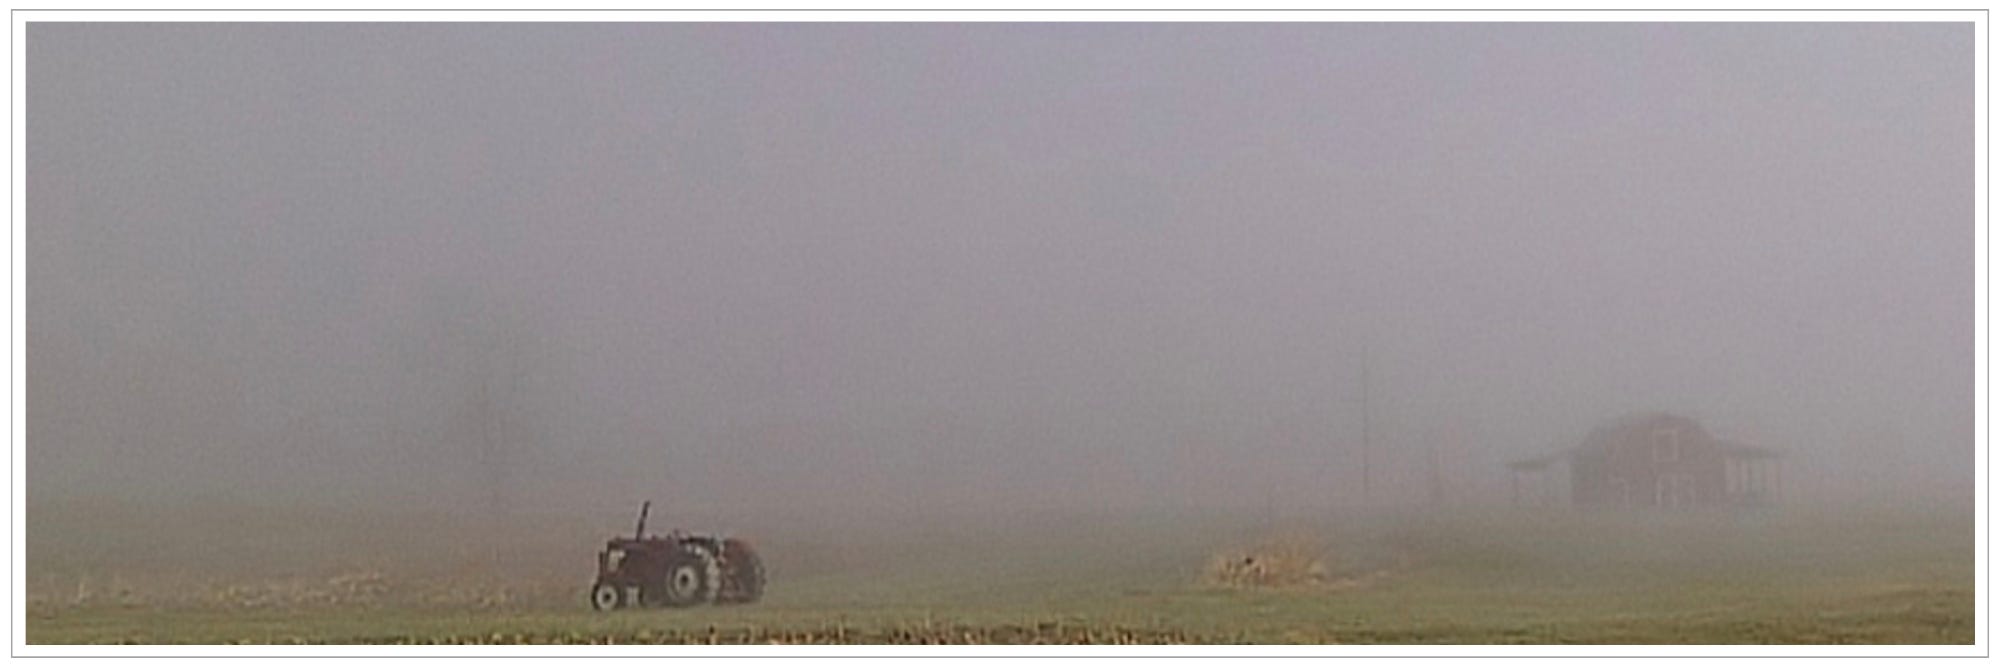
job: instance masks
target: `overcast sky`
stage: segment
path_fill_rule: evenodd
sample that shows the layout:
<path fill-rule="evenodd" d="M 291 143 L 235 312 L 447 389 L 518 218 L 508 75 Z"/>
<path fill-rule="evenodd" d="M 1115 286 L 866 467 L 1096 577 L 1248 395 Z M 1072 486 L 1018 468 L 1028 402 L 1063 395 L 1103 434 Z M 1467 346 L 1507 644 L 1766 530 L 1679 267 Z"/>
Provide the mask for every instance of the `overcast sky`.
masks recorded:
<path fill-rule="evenodd" d="M 301 497 L 336 503 L 424 497 L 446 503 L 708 502 L 827 507 L 1129 506 L 1352 502 L 1359 482 L 1361 367 L 1368 366 L 1374 465 L 1381 480 L 1422 480 L 1436 450 L 1456 494 L 1501 493 L 1505 460 L 1573 444 L 1595 424 L 1638 410 L 1694 415 L 1717 434 L 1788 451 L 1805 493 L 1860 489 L 1969 502 L 1973 479 L 1973 27 L 1969 24 L 32 24 L 27 28 L 27 420 L 29 497 Z"/>

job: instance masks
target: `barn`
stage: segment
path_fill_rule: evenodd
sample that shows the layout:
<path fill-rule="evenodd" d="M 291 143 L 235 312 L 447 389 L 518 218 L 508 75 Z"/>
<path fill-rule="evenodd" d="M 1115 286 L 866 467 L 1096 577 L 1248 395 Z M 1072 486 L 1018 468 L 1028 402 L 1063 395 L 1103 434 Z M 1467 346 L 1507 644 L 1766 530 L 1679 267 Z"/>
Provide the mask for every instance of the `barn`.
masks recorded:
<path fill-rule="evenodd" d="M 1579 444 L 1550 454 L 1509 462 L 1513 499 L 1516 504 L 1572 504 L 1582 506 L 1641 507 L 1754 506 L 1772 504 L 1779 494 L 1781 454 L 1771 450 L 1716 438 L 1692 418 L 1665 413 L 1646 413 L 1627 416 L 1592 430 Z"/>

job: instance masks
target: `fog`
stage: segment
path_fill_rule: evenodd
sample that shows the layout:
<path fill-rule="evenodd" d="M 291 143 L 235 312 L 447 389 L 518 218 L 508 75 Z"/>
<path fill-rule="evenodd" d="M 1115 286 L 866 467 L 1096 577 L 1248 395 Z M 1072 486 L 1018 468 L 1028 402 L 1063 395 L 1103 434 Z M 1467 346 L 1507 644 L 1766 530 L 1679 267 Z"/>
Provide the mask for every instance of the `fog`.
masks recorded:
<path fill-rule="evenodd" d="M 98 502 L 421 509 L 497 516 L 554 510 L 624 522 L 640 500 L 749 525 L 779 514 L 837 523 L 920 513 L 1315 511 L 1507 502 L 1507 461 L 1572 445 L 1600 422 L 1655 409 L 1693 416 L 1718 435 L 1786 452 L 1787 504 L 1970 506 L 1973 496 L 1973 27 L 1969 24 L 31 24 L 26 31 L 26 450 L 29 507 Z M 79 527 L 37 523 L 30 538 Z"/>

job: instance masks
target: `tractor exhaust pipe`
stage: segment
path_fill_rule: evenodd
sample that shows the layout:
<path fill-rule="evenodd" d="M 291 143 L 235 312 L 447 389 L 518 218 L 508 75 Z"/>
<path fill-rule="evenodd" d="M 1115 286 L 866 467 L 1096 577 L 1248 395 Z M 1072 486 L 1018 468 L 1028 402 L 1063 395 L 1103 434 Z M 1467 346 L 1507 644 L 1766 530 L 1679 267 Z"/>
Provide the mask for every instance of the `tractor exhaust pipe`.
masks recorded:
<path fill-rule="evenodd" d="M 650 501 L 645 501 L 642 505 L 642 507 L 635 531 L 635 540 L 643 540 L 645 526 L 650 507 Z"/>

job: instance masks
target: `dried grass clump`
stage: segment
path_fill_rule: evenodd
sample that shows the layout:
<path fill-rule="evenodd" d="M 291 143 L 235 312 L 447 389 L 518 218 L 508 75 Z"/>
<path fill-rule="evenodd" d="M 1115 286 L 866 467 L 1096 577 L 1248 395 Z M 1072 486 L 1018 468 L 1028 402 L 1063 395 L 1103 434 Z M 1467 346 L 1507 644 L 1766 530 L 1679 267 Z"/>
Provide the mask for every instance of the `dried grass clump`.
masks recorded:
<path fill-rule="evenodd" d="M 1211 585 L 1240 588 L 1277 588 L 1318 586 L 1331 582 L 1327 560 L 1327 550 L 1316 541 L 1302 536 L 1282 536 L 1269 539 L 1245 549 L 1218 554 L 1212 558 L 1204 572 L 1203 581 Z"/>
<path fill-rule="evenodd" d="M 352 572 L 322 579 L 302 578 L 225 585 L 209 590 L 206 602 L 213 606 L 245 608 L 285 608 L 315 606 L 365 605 L 380 602 L 392 591 L 388 578 L 378 572 Z"/>
<path fill-rule="evenodd" d="M 43 579 L 26 598 L 29 609 L 44 615 L 72 610 L 123 607 L 146 607 L 166 609 L 285 609 L 319 607 L 417 607 L 498 609 L 540 606 L 575 606 L 579 587 L 571 580 L 525 580 L 496 577 L 398 576 L 370 570 L 357 570 L 322 576 L 295 576 L 230 580 L 145 578 L 129 579 L 121 576 L 79 575 L 73 580 Z"/>

